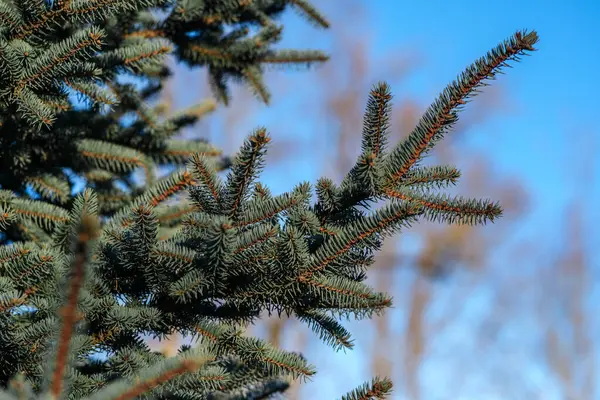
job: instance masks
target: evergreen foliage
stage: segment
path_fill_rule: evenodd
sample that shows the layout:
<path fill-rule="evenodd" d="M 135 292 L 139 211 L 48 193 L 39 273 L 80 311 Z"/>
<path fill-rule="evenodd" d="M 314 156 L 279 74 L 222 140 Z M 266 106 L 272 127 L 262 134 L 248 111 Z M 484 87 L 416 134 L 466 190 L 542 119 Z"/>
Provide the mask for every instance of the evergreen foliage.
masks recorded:
<path fill-rule="evenodd" d="M 168 53 L 192 67 L 207 67 L 216 99 L 228 102 L 230 81 L 242 81 L 267 103 L 270 95 L 263 83 L 262 72 L 267 65 L 308 65 L 326 60 L 328 56 L 318 51 L 274 50 L 273 46 L 281 39 L 282 27 L 274 21 L 289 4 L 317 24 L 327 26 L 325 19 L 305 1 L 291 0 L 234 1 L 172 0 L 0 0 L 0 175 L 0 186 L 24 196 L 23 183 L 27 182 L 45 200 L 68 207 L 73 175 L 85 177 L 89 186 L 97 191 L 102 211 L 114 211 L 126 205 L 138 191 L 131 180 L 131 171 L 142 168 L 148 184 L 153 180 L 155 166 L 168 163 L 183 163 L 195 152 L 215 157 L 222 169 L 229 164 L 219 150 L 203 142 L 182 141 L 173 137 L 183 128 L 192 124 L 215 107 L 213 103 L 201 104 L 174 116 L 161 118 L 160 111 L 146 105 L 157 96 L 172 71 L 164 64 Z M 85 102 L 85 108 L 75 104 L 76 96 Z"/>
<path fill-rule="evenodd" d="M 280 350 L 262 340 L 244 335 L 245 327 L 264 313 L 293 315 L 305 322 L 333 349 L 352 348 L 351 334 L 339 323 L 339 317 L 367 318 L 391 306 L 392 298 L 365 285 L 366 273 L 384 239 L 422 218 L 451 223 L 485 223 L 501 216 L 501 208 L 494 202 L 447 197 L 434 191 L 455 183 L 460 174 L 453 166 L 420 166 L 422 158 L 453 125 L 463 105 L 507 63 L 534 49 L 537 33 L 518 32 L 473 64 L 440 94 L 405 141 L 390 147 L 387 138 L 392 95 L 385 82 L 373 86 L 364 116 L 362 152 L 340 185 L 324 177 L 313 186 L 301 182 L 290 191 L 276 196 L 258 181 L 270 138 L 265 128 L 255 129 L 232 160 L 206 142 L 190 142 L 173 138 L 184 127 L 193 124 L 216 104 L 206 103 L 165 119 L 148 104 L 171 73 L 163 61 L 167 53 L 192 66 L 207 66 L 216 98 L 226 103 L 230 79 L 241 80 L 266 102 L 269 94 L 262 81 L 262 67 L 269 63 L 303 64 L 323 61 L 328 57 L 316 51 L 274 51 L 271 46 L 280 39 L 282 28 L 273 21 L 290 4 L 317 25 L 328 27 L 327 21 L 305 0 L 59 0 L 0 0 L 0 233 L 0 368 L 1 398 L 135 399 L 261 399 L 286 390 L 290 379 L 310 378 L 316 371 L 302 355 Z M 176 358 L 151 351 L 140 335 L 166 336 L 176 332 L 198 338 L 197 347 L 182 346 Z M 343 400 L 384 398 L 391 390 L 391 381 L 377 378 L 344 396 Z M 155 170 L 160 164 L 178 167 L 175 172 L 157 180 Z M 84 177 L 87 188 L 74 196 L 74 177 Z M 118 81 L 125 73 L 141 78 L 142 86 Z M 145 183 L 136 186 L 132 174 L 137 170 L 144 171 Z M 168 199 L 186 190 L 189 199 L 172 204 Z M 74 107 L 73 92 L 87 100 L 86 107 Z M 377 200 L 387 200 L 385 207 L 371 209 Z"/>

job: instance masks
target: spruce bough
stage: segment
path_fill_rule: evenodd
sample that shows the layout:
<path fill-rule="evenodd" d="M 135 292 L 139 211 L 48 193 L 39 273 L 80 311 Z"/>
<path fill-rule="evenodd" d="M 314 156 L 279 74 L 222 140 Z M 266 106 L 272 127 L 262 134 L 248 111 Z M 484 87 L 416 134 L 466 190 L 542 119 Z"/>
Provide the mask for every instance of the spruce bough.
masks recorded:
<path fill-rule="evenodd" d="M 1 126 L 0 225 L 4 245 L 0 246 L 0 380 L 5 388 L 1 398 L 134 399 L 259 399 L 286 390 L 290 378 L 310 378 L 316 371 L 302 355 L 283 351 L 261 340 L 244 335 L 244 328 L 264 312 L 293 315 L 305 322 L 333 349 L 352 348 L 351 334 L 339 323 L 339 316 L 368 317 L 390 306 L 392 298 L 365 285 L 366 273 L 385 237 L 423 218 L 451 223 L 485 223 L 502 215 L 497 203 L 438 195 L 435 190 L 453 185 L 461 174 L 453 166 L 422 166 L 419 161 L 455 123 L 462 106 L 508 62 L 533 49 L 537 33 L 518 32 L 473 64 L 440 94 L 405 141 L 388 147 L 391 92 L 385 83 L 376 84 L 369 95 L 364 120 L 361 154 L 339 186 L 325 177 L 315 183 L 316 203 L 310 203 L 314 187 L 305 182 L 276 197 L 258 180 L 270 138 L 264 127 L 253 131 L 232 160 L 225 160 L 208 143 L 176 141 L 172 136 L 206 112 L 205 105 L 162 122 L 145 101 L 160 90 L 168 73 L 159 57 L 172 50 L 182 61 L 208 65 L 215 91 L 224 102 L 226 77 L 244 78 L 263 100 L 265 91 L 259 79 L 261 63 L 323 61 L 326 57 L 316 53 L 272 52 L 266 45 L 276 42 L 281 29 L 271 21 L 289 2 L 315 22 L 327 27 L 325 19 L 305 1 L 217 2 L 210 6 L 200 1 L 98 1 L 16 2 L 0 0 L 1 54 L 5 90 L 0 93 Z M 150 351 L 140 334 L 165 336 L 176 332 L 200 339 L 196 347 L 183 346 L 175 358 Z M 391 381 L 377 378 L 342 397 L 346 400 L 384 398 L 391 390 Z M 92 99 L 85 109 L 70 109 L 65 87 L 70 84 Z M 126 68 L 151 82 L 142 88 L 117 82 L 116 76 Z M 154 179 L 156 165 L 179 165 L 186 165 L 160 180 Z M 86 189 L 72 197 L 73 175 L 86 177 Z M 147 179 L 141 187 L 134 184 L 131 171 L 143 169 Z M 167 16 L 159 22 L 146 8 L 155 6 Z M 189 200 L 170 202 L 175 194 L 187 190 Z M 108 112 L 97 105 L 110 97 L 113 108 Z M 247 39 L 249 25 L 261 26 L 258 34 Z M 133 124 L 122 123 L 128 112 L 138 116 Z M 371 210 L 374 201 L 387 200 L 385 207 Z M 225 34 L 224 23 L 241 25 Z M 217 173 L 229 169 L 225 180 Z"/>

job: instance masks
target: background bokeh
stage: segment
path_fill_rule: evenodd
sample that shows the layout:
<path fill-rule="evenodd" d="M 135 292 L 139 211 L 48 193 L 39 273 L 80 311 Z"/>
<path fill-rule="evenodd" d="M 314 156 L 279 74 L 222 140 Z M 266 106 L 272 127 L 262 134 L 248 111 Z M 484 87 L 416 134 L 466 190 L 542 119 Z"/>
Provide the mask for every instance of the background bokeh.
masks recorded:
<path fill-rule="evenodd" d="M 387 242 L 370 275 L 369 284 L 394 294 L 394 308 L 375 320 L 346 323 L 355 338 L 354 351 L 336 353 L 296 320 L 269 320 L 252 327 L 252 332 L 290 350 L 301 351 L 319 370 L 312 382 L 294 385 L 290 399 L 334 399 L 375 375 L 390 375 L 396 387 L 392 399 L 600 399 L 599 255 L 594 250 L 599 238 L 600 209 L 596 204 L 600 195 L 599 154 L 600 28 L 600 2 L 593 0 L 473 2 L 469 1 L 330 0 L 314 2 L 332 23 L 329 30 L 318 30 L 290 11 L 281 19 L 285 26 L 282 48 L 317 48 L 331 54 L 329 63 L 306 71 L 270 71 L 266 80 L 273 94 L 271 106 L 264 106 L 244 88 L 236 87 L 230 107 L 222 107 L 184 134 L 188 137 L 206 137 L 232 155 L 256 126 L 266 126 L 273 139 L 262 180 L 276 195 L 293 187 L 297 182 L 328 176 L 339 182 L 359 154 L 363 112 L 369 90 L 380 79 L 390 83 L 394 96 L 392 144 L 407 135 L 427 106 L 465 67 L 518 29 L 536 29 L 540 36 L 539 51 L 510 67 L 466 107 L 455 131 L 445 137 L 426 163 L 457 165 L 464 174 L 452 194 L 497 199 L 505 209 L 504 217 L 494 224 L 474 227 L 421 223 Z M 205 72 L 179 66 L 162 99 L 175 111 L 210 97 Z M 180 340 L 156 345 L 170 352 Z"/>

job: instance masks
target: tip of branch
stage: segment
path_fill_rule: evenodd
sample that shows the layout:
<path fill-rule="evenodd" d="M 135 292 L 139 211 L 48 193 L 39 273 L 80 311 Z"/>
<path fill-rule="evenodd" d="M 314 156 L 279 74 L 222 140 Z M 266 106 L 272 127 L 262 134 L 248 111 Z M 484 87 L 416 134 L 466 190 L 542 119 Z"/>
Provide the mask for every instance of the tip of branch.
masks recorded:
<path fill-rule="evenodd" d="M 516 32 L 515 36 L 517 40 L 522 46 L 524 48 L 530 51 L 535 51 L 536 49 L 532 46 L 539 42 L 539 37 L 536 31 L 532 29 L 531 33 L 526 30 Z"/>

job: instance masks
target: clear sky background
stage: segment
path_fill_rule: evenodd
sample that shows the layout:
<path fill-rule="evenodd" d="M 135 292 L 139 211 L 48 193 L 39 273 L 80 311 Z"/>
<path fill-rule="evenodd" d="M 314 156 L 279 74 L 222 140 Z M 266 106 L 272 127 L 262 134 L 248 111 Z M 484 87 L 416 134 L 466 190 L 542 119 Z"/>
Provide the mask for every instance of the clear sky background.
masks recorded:
<path fill-rule="evenodd" d="M 515 0 L 491 2 L 426 0 L 420 1 L 379 0 L 361 1 L 327 0 L 314 2 L 332 22 L 330 30 L 321 31 L 313 28 L 302 18 L 289 11 L 282 20 L 286 27 L 281 48 L 315 48 L 329 52 L 333 50 L 332 31 L 343 30 L 347 40 L 369 38 L 372 67 L 367 78 L 373 84 L 380 80 L 388 80 L 397 99 L 411 97 L 426 105 L 469 64 L 518 29 L 536 29 L 541 39 L 534 54 L 499 76 L 498 83 L 509 95 L 511 113 L 498 112 L 465 131 L 465 158 L 472 151 L 482 152 L 500 175 L 519 177 L 531 194 L 531 206 L 510 239 L 513 251 L 522 240 L 536 236 L 538 250 L 560 248 L 563 218 L 577 198 L 584 197 L 586 232 L 583 239 L 589 264 L 593 266 L 592 285 L 587 305 L 592 324 L 590 330 L 598 339 L 598 268 L 600 259 L 593 249 L 599 238 L 596 224 L 600 211 L 596 204 L 600 195 L 599 164 L 595 155 L 599 154 L 600 28 L 600 1 L 519 1 Z M 537 389 L 535 398 L 550 399 L 568 398 L 540 360 L 536 345 L 536 329 L 526 313 L 509 318 L 502 332 L 507 348 L 497 349 L 492 356 L 512 368 L 512 375 L 494 375 L 488 367 L 488 354 L 477 354 L 477 348 L 469 346 L 470 330 L 494 299 L 490 283 L 476 290 L 451 330 L 434 344 L 435 350 L 420 374 L 424 399 L 461 399 L 532 398 L 518 392 L 501 392 L 507 380 L 518 376 Z M 273 168 L 267 167 L 262 179 L 276 194 L 286 191 L 302 180 L 315 182 L 330 159 L 315 159 L 315 147 L 327 142 L 327 135 L 335 135 L 336 126 L 326 119 L 319 93 L 326 89 L 313 70 L 299 72 L 271 72 L 266 82 L 284 83 L 273 86 L 273 106 L 264 107 L 247 97 L 234 98 L 233 106 L 252 109 L 236 123 L 235 142 L 225 142 L 223 131 L 229 129 L 226 110 L 220 110 L 201 127 L 212 132 L 211 139 L 229 151 L 235 150 L 251 129 L 264 124 L 272 134 L 274 143 L 293 137 L 297 145 Z M 305 354 L 319 369 L 318 375 L 303 391 L 303 398 L 334 399 L 372 376 L 365 356 L 374 337 L 358 332 L 356 350 L 350 353 L 335 353 L 325 346 L 312 341 Z M 390 66 L 376 65 L 389 54 L 417 51 L 424 60 L 419 69 L 400 82 L 385 75 Z M 176 89 L 176 109 L 198 101 L 203 73 L 181 70 Z M 456 363 L 462 363 L 464 353 L 475 353 L 465 365 L 469 375 L 459 390 L 452 388 Z M 350 3 L 362 5 L 362 19 L 345 20 L 337 7 L 350 7 Z M 514 265 L 502 265 L 502 256 L 497 263 L 505 274 L 516 268 L 536 271 L 530 256 L 523 254 L 529 261 Z M 572 178 L 574 168 L 585 169 L 589 179 L 583 191 Z M 366 322 L 348 324 L 352 332 L 364 330 Z M 402 314 L 402 302 L 394 312 Z M 404 399 L 399 393 L 391 398 Z M 443 301 L 443 288 L 438 301 Z M 451 285 L 461 285 L 456 279 Z M 598 359 L 597 352 L 589 356 Z"/>

